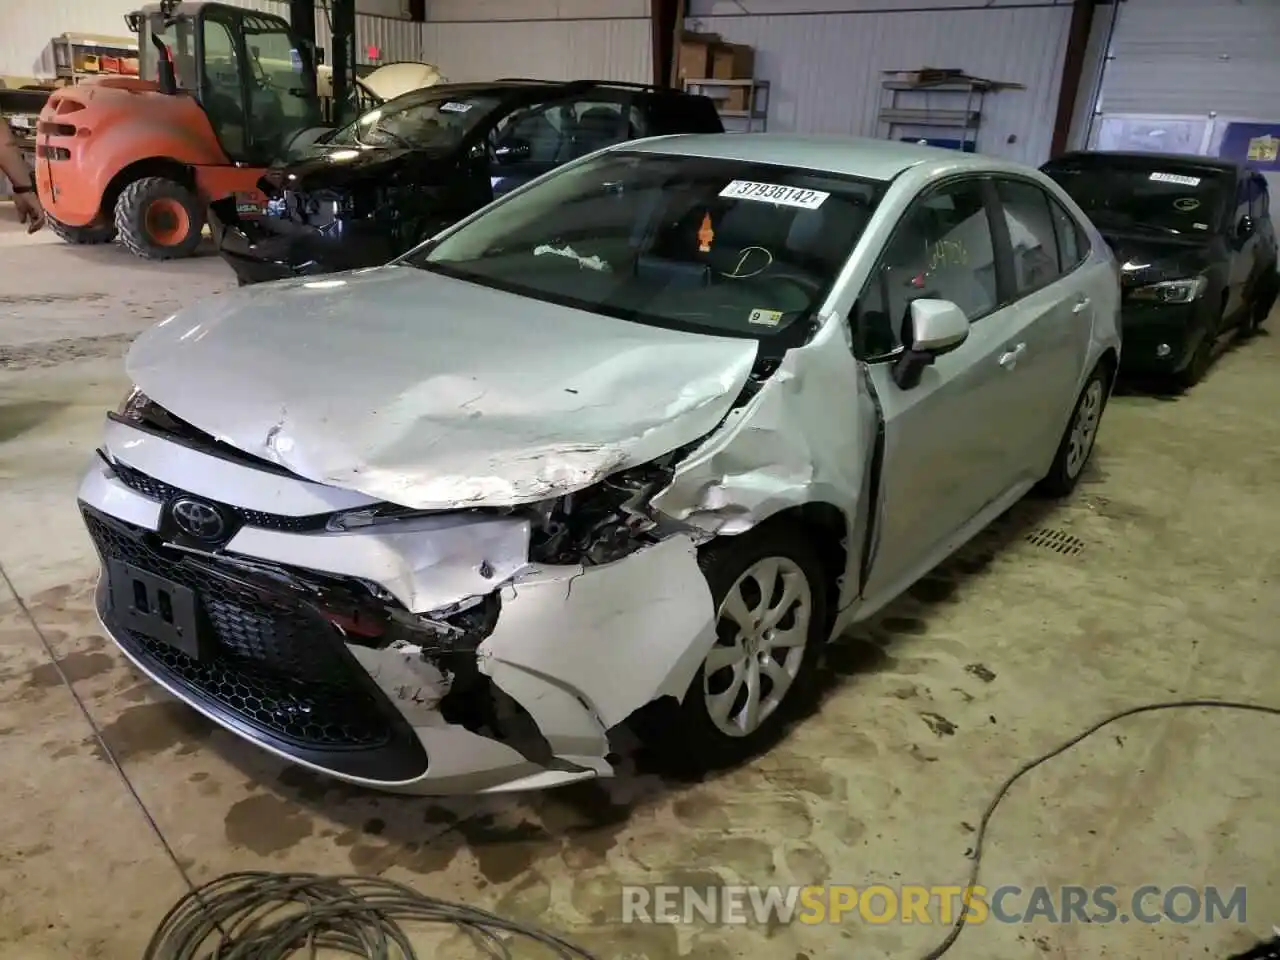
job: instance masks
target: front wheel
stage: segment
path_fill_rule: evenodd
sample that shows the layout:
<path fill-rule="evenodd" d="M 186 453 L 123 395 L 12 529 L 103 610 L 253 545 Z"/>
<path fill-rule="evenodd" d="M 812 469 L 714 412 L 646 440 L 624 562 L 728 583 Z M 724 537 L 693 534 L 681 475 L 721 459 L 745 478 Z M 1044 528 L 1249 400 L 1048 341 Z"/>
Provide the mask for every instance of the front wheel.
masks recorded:
<path fill-rule="evenodd" d="M 1280 288 L 1280 274 L 1272 270 L 1260 285 L 1253 302 L 1249 306 L 1240 328 L 1240 334 L 1244 337 L 1250 337 L 1257 333 L 1266 320 L 1275 305 Z"/>
<path fill-rule="evenodd" d="M 195 193 L 176 181 L 161 177 L 146 177 L 128 184 L 118 198 L 115 209 L 115 223 L 122 244 L 138 257 L 150 260 L 166 260 L 187 257 L 193 254 L 200 241 L 201 233 L 205 220 L 204 209 Z"/>
<path fill-rule="evenodd" d="M 1101 419 L 1107 402 L 1109 371 L 1104 362 L 1100 362 L 1091 373 L 1079 396 L 1050 470 L 1040 484 L 1041 489 L 1051 497 L 1066 497 L 1075 489 L 1092 453 Z"/>
<path fill-rule="evenodd" d="M 687 692 L 668 737 L 667 760 L 684 771 L 702 771 L 741 762 L 772 745 L 793 715 L 814 693 L 818 661 L 826 637 L 828 600 L 823 563 L 808 542 L 779 524 L 718 542 L 705 549 L 698 560 L 710 587 L 716 610 L 716 639 Z"/>

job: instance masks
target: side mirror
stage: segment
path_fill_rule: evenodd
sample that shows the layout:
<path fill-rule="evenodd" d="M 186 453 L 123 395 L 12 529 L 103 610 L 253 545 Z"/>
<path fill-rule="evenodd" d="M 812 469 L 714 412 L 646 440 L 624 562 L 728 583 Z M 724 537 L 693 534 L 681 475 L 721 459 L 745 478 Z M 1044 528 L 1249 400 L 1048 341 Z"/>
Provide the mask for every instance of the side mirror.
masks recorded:
<path fill-rule="evenodd" d="M 513 138 L 501 141 L 495 149 L 495 158 L 499 164 L 511 164 L 528 160 L 532 153 L 532 145 L 528 140 Z"/>
<path fill-rule="evenodd" d="M 969 335 L 970 325 L 966 315 L 954 302 L 938 299 L 917 299 L 910 304 L 909 323 L 910 340 L 909 348 L 912 352 L 925 353 L 935 357 L 951 351 L 964 342 Z"/>
<path fill-rule="evenodd" d="M 964 343 L 969 334 L 970 324 L 966 314 L 954 302 L 938 299 L 923 298 L 911 301 L 904 333 L 905 348 L 892 370 L 894 381 L 900 389 L 910 389 L 918 385 L 925 368 L 933 364 L 937 357 L 952 351 Z"/>
<path fill-rule="evenodd" d="M 1240 218 L 1237 224 L 1236 233 L 1236 237 L 1238 241 L 1242 242 L 1246 241 L 1253 236 L 1256 228 L 1255 222 L 1251 216 L 1246 215 Z"/>

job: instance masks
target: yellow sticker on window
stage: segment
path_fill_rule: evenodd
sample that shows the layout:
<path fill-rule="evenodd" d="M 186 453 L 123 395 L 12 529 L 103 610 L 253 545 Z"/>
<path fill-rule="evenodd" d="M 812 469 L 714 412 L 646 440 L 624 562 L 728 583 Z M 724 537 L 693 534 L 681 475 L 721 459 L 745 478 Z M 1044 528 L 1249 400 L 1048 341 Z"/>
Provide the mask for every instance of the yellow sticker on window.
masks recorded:
<path fill-rule="evenodd" d="M 750 312 L 748 322 L 752 324 L 774 327 L 780 323 L 784 315 L 782 311 L 767 310 L 761 309 L 755 309 Z"/>

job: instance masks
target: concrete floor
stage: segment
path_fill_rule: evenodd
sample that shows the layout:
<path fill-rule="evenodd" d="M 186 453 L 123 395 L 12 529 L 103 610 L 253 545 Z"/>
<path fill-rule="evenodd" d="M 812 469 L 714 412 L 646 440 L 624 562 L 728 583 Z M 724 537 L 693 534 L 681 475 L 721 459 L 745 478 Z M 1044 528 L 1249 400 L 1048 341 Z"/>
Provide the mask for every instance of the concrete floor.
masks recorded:
<path fill-rule="evenodd" d="M 1109 408 L 1088 480 L 1065 506 L 1024 503 L 979 543 L 830 653 L 831 688 L 820 710 L 775 751 L 742 770 L 690 787 L 643 776 L 540 795 L 441 802 L 361 794 L 288 767 L 212 728 L 133 673 L 98 632 L 89 601 L 96 565 L 74 508 L 75 485 L 99 435 L 101 416 L 127 389 L 119 359 L 131 334 L 190 300 L 230 288 L 216 258 L 145 266 L 115 248 L 68 248 L 47 234 L 28 239 L 0 214 L 0 558 L 174 854 L 197 881 L 242 868 L 387 873 L 423 889 L 557 927 L 606 958 L 788 959 L 917 957 L 943 935 L 943 927 L 918 924 L 760 927 L 621 926 L 619 883 L 963 884 L 973 827 L 997 784 L 1016 767 L 1110 711 L 1145 701 L 1197 694 L 1279 702 L 1280 514 L 1273 501 L 1280 469 L 1280 334 L 1226 352 L 1203 385 L 1181 400 L 1118 396 Z M 1248 885 L 1248 925 L 986 925 L 968 930 L 948 957 L 994 960 L 1041 957 L 1223 957 L 1280 921 L 1276 807 L 1280 778 L 1269 744 L 1280 726 L 1267 716 L 1187 710 L 1128 719 L 1031 774 L 1011 792 L 994 824 L 981 878 L 986 885 Z M 0 958 L 137 958 L 164 910 L 183 893 L 180 877 L 10 595 L 0 608 Z M 1080 553 L 1067 556 L 1028 541 L 1041 528 L 1064 531 L 1084 542 Z M 423 935 L 457 948 L 441 955 L 470 956 L 457 934 Z"/>

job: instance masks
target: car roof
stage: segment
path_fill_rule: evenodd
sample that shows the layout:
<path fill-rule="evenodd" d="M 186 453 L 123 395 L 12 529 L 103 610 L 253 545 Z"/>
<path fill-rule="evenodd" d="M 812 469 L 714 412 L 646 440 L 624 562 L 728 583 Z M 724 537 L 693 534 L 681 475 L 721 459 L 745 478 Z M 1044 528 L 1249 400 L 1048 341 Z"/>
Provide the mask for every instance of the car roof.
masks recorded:
<path fill-rule="evenodd" d="M 872 180 L 890 181 L 909 168 L 920 168 L 925 175 L 965 172 L 1029 172 L 1026 166 L 983 155 L 911 143 L 869 138 L 765 133 L 685 134 L 653 138 L 624 144 L 619 149 L 723 159 L 797 167 Z"/>
<path fill-rule="evenodd" d="M 646 84 L 617 81 L 587 79 L 557 80 L 530 78 L 502 78 L 495 80 L 440 83 L 428 88 L 423 88 L 423 92 L 445 91 L 459 93 L 482 94 L 486 92 L 501 93 L 517 90 L 533 90 L 537 91 L 570 88 L 585 90 L 596 88 L 632 91 L 644 95 L 689 96 L 683 92 Z"/>
<path fill-rule="evenodd" d="M 1083 159 L 1095 159 L 1101 161 L 1112 159 L 1127 162 L 1139 162 L 1150 166 L 1173 165 L 1212 169 L 1228 172 L 1238 171 L 1241 165 L 1233 161 L 1214 157 L 1192 154 L 1146 152 L 1141 151 L 1073 151 L 1061 155 L 1048 162 L 1047 167 L 1065 160 L 1076 161 Z"/>

